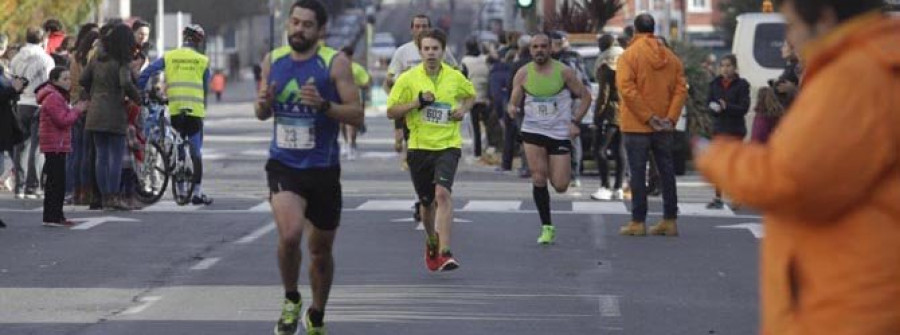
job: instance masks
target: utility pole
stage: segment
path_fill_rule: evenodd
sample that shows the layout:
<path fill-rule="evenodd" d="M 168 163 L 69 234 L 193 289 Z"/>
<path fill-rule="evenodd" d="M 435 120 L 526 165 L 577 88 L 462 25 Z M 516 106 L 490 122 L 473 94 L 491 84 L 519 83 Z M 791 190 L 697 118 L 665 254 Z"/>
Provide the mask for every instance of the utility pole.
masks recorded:
<path fill-rule="evenodd" d="M 164 37 L 165 33 L 164 24 L 164 0 L 157 0 L 157 25 L 154 30 L 156 33 L 156 47 L 157 57 L 162 57 L 164 50 Z"/>
<path fill-rule="evenodd" d="M 276 0 L 269 0 L 270 17 L 269 28 L 270 37 L 269 44 L 269 50 L 274 50 L 275 46 L 275 24 L 276 16 L 275 18 L 276 8 Z"/>

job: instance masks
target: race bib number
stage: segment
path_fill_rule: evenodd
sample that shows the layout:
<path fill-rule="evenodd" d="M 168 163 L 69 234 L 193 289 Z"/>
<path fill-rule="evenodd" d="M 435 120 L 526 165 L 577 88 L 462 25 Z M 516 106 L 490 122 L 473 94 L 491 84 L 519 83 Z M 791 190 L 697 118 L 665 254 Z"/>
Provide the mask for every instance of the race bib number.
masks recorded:
<path fill-rule="evenodd" d="M 530 107 L 532 115 L 538 118 L 544 119 L 548 119 L 555 118 L 559 112 L 555 98 L 534 98 L 530 104 L 525 107 Z"/>
<path fill-rule="evenodd" d="M 442 125 L 446 125 L 450 123 L 451 107 L 449 104 L 435 102 L 431 105 L 424 108 L 422 112 L 423 121 L 427 123 Z"/>
<path fill-rule="evenodd" d="M 315 126 L 314 119 L 310 118 L 292 118 L 282 117 L 276 119 L 276 146 L 281 149 L 304 150 L 314 149 L 315 145 Z"/>

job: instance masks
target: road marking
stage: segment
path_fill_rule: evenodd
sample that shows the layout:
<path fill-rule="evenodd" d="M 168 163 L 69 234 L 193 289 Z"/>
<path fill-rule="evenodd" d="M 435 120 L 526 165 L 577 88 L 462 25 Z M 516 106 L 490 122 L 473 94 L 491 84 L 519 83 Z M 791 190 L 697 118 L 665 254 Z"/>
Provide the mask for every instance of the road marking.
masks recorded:
<path fill-rule="evenodd" d="M 756 239 L 764 238 L 764 228 L 761 224 L 755 223 L 744 223 L 742 224 L 730 225 L 716 226 L 716 228 L 727 229 L 747 229 L 753 234 Z"/>
<path fill-rule="evenodd" d="M 160 296 L 146 296 L 148 297 L 143 297 L 138 300 L 143 303 L 139 305 L 131 307 L 122 312 L 121 315 L 132 315 L 137 314 L 142 312 L 158 301 L 163 298 Z"/>
<path fill-rule="evenodd" d="M 251 233 L 243 237 L 235 242 L 237 244 L 248 244 L 253 242 L 263 236 L 276 229 L 276 226 L 274 222 L 270 222 L 270 223 L 264 226 L 259 228 Z"/>
<path fill-rule="evenodd" d="M 254 212 L 270 212 L 271 210 L 271 206 L 269 202 L 265 201 L 249 209 L 249 211 Z"/>
<path fill-rule="evenodd" d="M 71 228 L 73 230 L 87 230 L 97 226 L 106 222 L 116 221 L 121 222 L 139 222 L 139 220 L 130 218 L 125 218 L 110 216 L 104 217 L 82 218 L 74 218 L 70 221 L 77 222 L 84 222 Z"/>
<path fill-rule="evenodd" d="M 415 201 L 411 200 L 369 200 L 355 208 L 359 210 L 392 211 L 398 211 L 403 210 L 408 211 L 412 211 Z"/>
<path fill-rule="evenodd" d="M 194 211 L 204 206 L 189 205 L 191 204 L 181 206 L 175 203 L 174 204 L 174 200 L 168 200 L 164 201 L 157 202 L 157 203 L 142 209 L 141 211 L 156 212 L 180 211 L 178 212 L 186 211 Z"/>
<path fill-rule="evenodd" d="M 484 211 L 488 210 L 495 211 L 518 211 L 523 201 L 498 201 L 478 200 L 474 200 L 468 202 L 462 210 L 465 211 Z"/>
<path fill-rule="evenodd" d="M 204 135 L 204 142 L 209 143 L 270 143 L 272 138 L 271 136 L 258 136 L 236 135 Z M 393 137 L 371 138 L 364 138 L 366 137 L 357 139 L 357 144 L 376 145 L 393 145 L 395 141 Z M 471 144 L 472 140 L 470 139 L 464 139 L 463 144 Z"/>
<path fill-rule="evenodd" d="M 606 317 L 620 317 L 621 315 L 619 306 L 618 297 L 611 295 L 601 295 L 599 298 L 599 309 L 601 316 Z"/>
<path fill-rule="evenodd" d="M 218 262 L 219 262 L 220 258 L 214 258 L 216 257 L 212 258 L 207 258 L 202 260 L 190 268 L 190 270 L 206 270 L 210 268 Z"/>
<path fill-rule="evenodd" d="M 155 207 L 149 211 L 157 213 L 171 213 L 209 215 L 216 214 L 258 214 L 269 213 L 262 204 L 253 205 L 248 203 L 243 209 L 215 209 L 208 206 L 176 206 L 172 204 Z M 554 210 L 553 215 L 598 215 L 602 214 L 611 215 L 626 215 L 630 213 L 624 203 L 610 202 L 606 203 L 585 201 L 585 202 L 572 201 L 572 210 Z M 412 212 L 414 201 L 380 200 L 370 200 L 355 208 L 344 208 L 343 212 L 347 213 L 358 212 Z M 684 217 L 705 217 L 712 218 L 716 217 L 736 219 L 759 220 L 762 216 L 758 214 L 738 214 L 729 210 L 705 210 L 698 212 L 683 209 L 679 216 Z M 537 210 L 529 209 L 519 209 L 513 212 L 506 209 L 486 209 L 482 210 L 466 210 L 467 213 L 497 213 L 536 214 Z M 0 207 L 0 211 L 7 213 L 36 213 L 30 209 Z M 67 213 L 76 213 L 89 215 L 97 212 L 90 211 L 85 207 L 76 207 L 71 209 L 67 208 Z M 662 216 L 663 212 L 649 211 L 648 216 Z M 680 207 L 684 208 L 686 203 L 679 203 Z M 699 203 L 695 206 L 706 206 Z M 140 213 L 140 210 L 133 213 Z"/>
<path fill-rule="evenodd" d="M 620 214 L 624 215 L 630 213 L 624 202 L 619 201 L 605 202 L 594 201 L 592 202 L 572 202 L 572 212 L 578 213 L 597 214 Z"/>
<path fill-rule="evenodd" d="M 398 157 L 398 153 L 391 151 L 362 151 L 359 157 L 366 159 L 392 159 Z"/>
<path fill-rule="evenodd" d="M 707 209 L 706 206 L 708 205 L 701 203 L 678 203 L 679 215 L 692 216 L 704 216 L 727 217 L 732 217 L 736 215 L 730 208 L 720 209 Z"/>
<path fill-rule="evenodd" d="M 392 222 L 397 223 L 410 222 L 408 223 L 414 222 L 414 218 L 402 218 L 400 219 L 394 219 L 390 221 Z M 457 218 L 453 218 L 453 222 L 456 223 L 472 223 L 473 221 L 465 219 Z"/>

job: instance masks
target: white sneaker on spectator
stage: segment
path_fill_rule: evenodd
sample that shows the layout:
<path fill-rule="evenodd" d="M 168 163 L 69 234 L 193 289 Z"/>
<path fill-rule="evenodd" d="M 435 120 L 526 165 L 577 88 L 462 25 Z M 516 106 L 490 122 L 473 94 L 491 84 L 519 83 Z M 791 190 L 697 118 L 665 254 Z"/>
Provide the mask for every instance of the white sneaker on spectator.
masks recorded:
<path fill-rule="evenodd" d="M 624 198 L 624 193 L 623 189 L 619 188 L 621 189 L 616 189 L 613 193 L 612 199 L 615 200 L 623 200 Z"/>
<path fill-rule="evenodd" d="M 25 199 L 25 193 L 16 193 L 15 198 L 18 199 Z"/>
<path fill-rule="evenodd" d="M 604 187 L 600 187 L 597 192 L 591 194 L 591 198 L 594 200 L 607 201 L 612 199 L 613 193 L 610 189 Z"/>

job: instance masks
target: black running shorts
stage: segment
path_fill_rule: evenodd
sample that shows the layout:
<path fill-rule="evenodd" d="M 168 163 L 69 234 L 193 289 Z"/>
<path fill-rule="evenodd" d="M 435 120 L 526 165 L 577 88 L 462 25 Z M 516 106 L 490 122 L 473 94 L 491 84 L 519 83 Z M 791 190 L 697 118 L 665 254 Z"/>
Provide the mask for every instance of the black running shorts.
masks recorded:
<path fill-rule="evenodd" d="M 526 143 L 545 148 L 549 155 L 563 155 L 570 154 L 573 148 L 571 140 L 558 140 L 542 135 L 525 132 L 521 132 L 522 141 Z"/>
<path fill-rule="evenodd" d="M 451 191 L 461 154 L 461 150 L 457 148 L 451 148 L 438 151 L 433 151 L 413 149 L 408 151 L 407 156 L 407 161 L 415 190 L 421 203 L 428 206 L 434 200 L 435 194 L 435 186 L 440 185 Z"/>
<path fill-rule="evenodd" d="M 340 216 L 342 208 L 342 190 L 340 182 L 340 176 L 341 172 L 339 167 L 320 169 L 297 170 L 287 166 L 276 160 L 269 159 L 266 165 L 267 178 L 270 191 L 270 197 L 275 194 L 286 191 L 294 193 L 305 199 L 307 203 L 305 214 L 306 218 L 311 221 L 316 228 L 327 231 L 335 230 L 339 226 Z"/>

